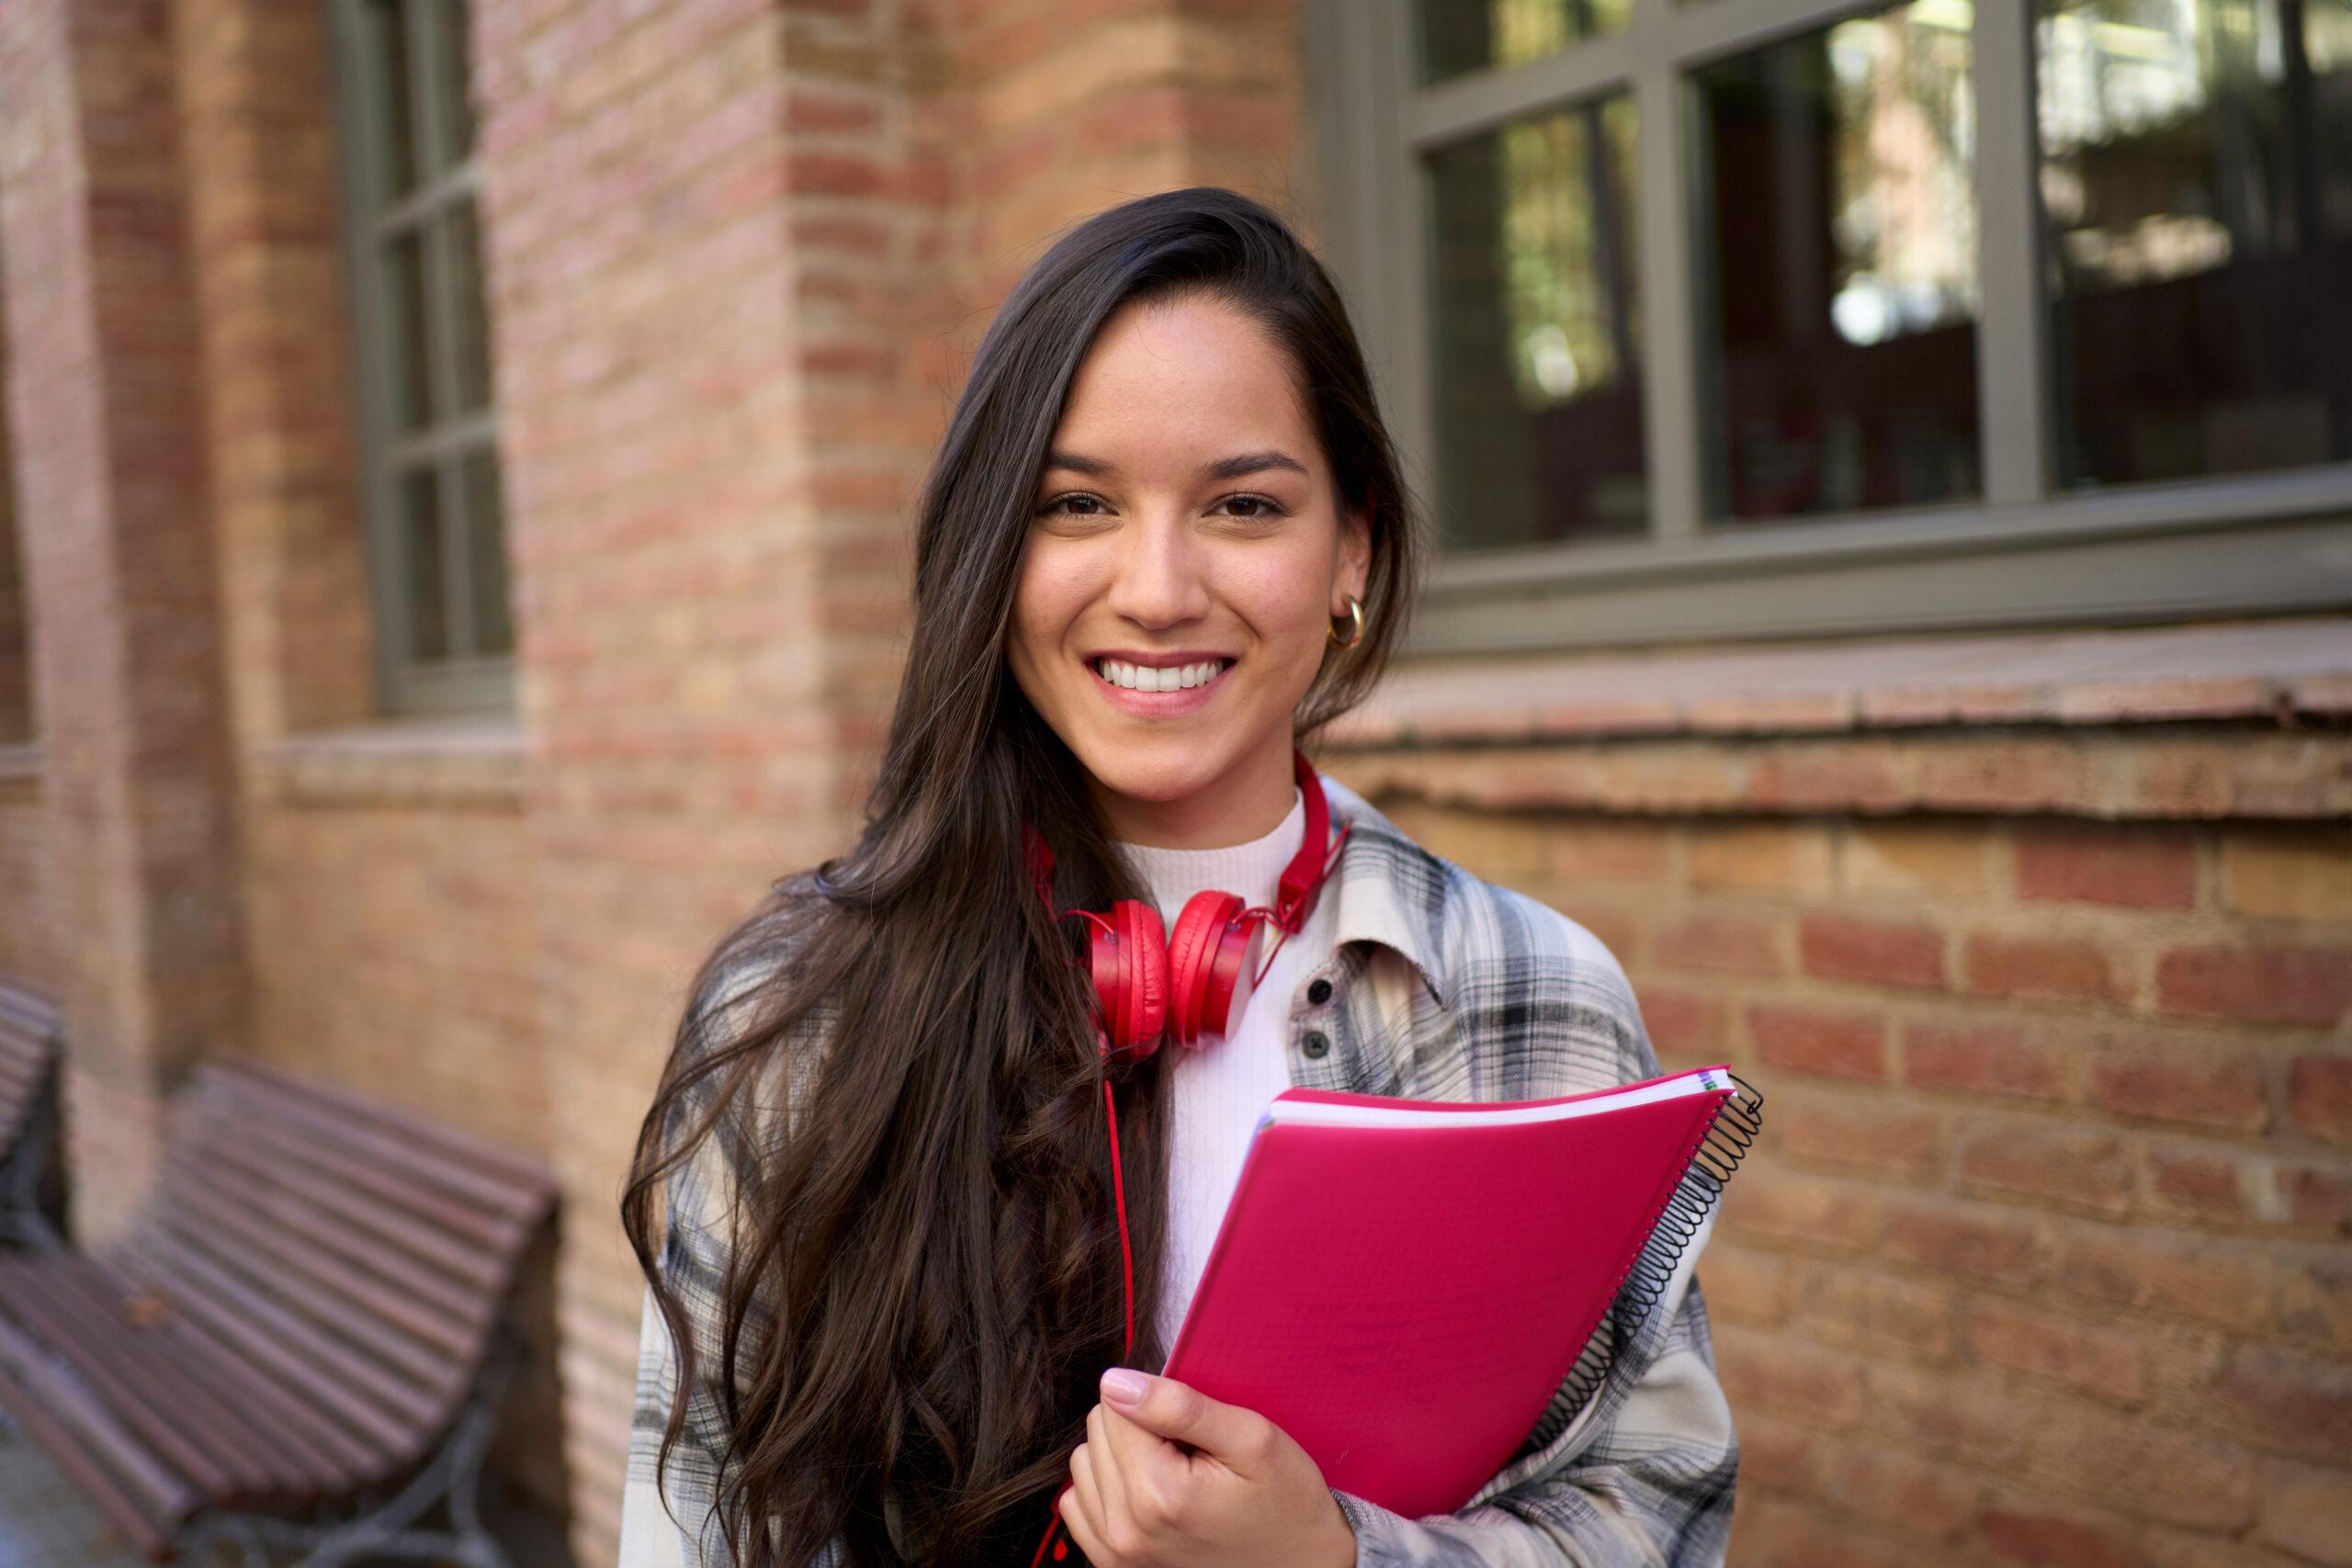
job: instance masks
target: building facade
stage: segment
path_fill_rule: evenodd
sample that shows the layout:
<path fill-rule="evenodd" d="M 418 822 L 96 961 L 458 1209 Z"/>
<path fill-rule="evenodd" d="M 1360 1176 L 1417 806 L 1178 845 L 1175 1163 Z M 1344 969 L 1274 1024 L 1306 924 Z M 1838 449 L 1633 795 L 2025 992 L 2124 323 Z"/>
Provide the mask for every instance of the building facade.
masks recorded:
<path fill-rule="evenodd" d="M 560 1234 L 526 1281 L 531 1350 L 498 1450 L 507 1477 L 562 1517 L 582 1563 L 612 1560 L 641 1288 L 615 1203 L 693 965 L 728 922 L 848 832 L 904 648 L 910 503 L 988 312 L 1063 225 L 1146 189 L 1230 185 L 1291 215 L 1340 277 L 1442 549 L 1404 664 L 1321 759 L 1438 851 L 1569 912 L 1622 957 L 1668 1066 L 1727 1060 L 1767 1095 L 1766 1126 L 1701 1267 L 1743 1445 L 1735 1562 L 2299 1564 L 2352 1562 L 2352 6 L 2340 0 L 7 0 L 0 19 L 0 966 L 63 1001 L 74 1231 L 103 1238 L 136 1206 L 172 1092 L 198 1059 L 261 1056 L 546 1155 L 565 1183 Z"/>

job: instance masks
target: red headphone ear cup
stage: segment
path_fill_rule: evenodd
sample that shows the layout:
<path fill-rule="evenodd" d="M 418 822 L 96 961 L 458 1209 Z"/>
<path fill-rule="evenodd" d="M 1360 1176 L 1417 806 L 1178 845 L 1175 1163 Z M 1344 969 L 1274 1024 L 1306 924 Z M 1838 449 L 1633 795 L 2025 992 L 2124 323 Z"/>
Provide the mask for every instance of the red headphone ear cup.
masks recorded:
<path fill-rule="evenodd" d="M 1210 1025 L 1204 1016 L 1215 955 L 1227 923 L 1246 907 L 1238 896 L 1221 890 L 1204 889 L 1193 895 L 1180 914 L 1168 951 L 1170 977 L 1173 1032 L 1177 1042 L 1187 1046 L 1194 1044 Z"/>
<path fill-rule="evenodd" d="M 1201 1032 L 1222 1036 L 1230 1032 L 1235 998 L 1238 995 L 1244 969 L 1248 967 L 1254 939 L 1260 928 L 1255 921 L 1234 924 L 1230 916 L 1216 928 L 1214 941 L 1203 963 L 1197 1010 Z"/>
<path fill-rule="evenodd" d="M 1153 1055 L 1167 1021 L 1169 998 L 1168 958 L 1160 917 L 1149 902 L 1122 899 L 1114 908 L 1114 921 L 1121 932 L 1121 944 L 1125 950 L 1125 980 L 1126 1017 L 1126 1044 L 1138 1061 Z"/>

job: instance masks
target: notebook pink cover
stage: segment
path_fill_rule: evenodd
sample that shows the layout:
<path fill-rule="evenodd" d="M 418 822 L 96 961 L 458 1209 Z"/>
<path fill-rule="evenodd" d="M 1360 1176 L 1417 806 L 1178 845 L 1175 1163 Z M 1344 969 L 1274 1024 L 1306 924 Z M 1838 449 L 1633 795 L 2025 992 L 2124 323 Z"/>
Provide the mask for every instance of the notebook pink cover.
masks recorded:
<path fill-rule="evenodd" d="M 1510 1458 L 1572 1369 L 1724 1102 L 1735 1093 L 1725 1066 L 1713 1066 L 1555 1100 L 1489 1103 L 1434 1102 L 1303 1089 L 1284 1090 L 1255 1133 L 1232 1198 L 1164 1371 L 1218 1400 L 1260 1411 L 1300 1443 L 1331 1484 L 1410 1517 L 1458 1509 Z M 1701 1092 L 1600 1109 L 1570 1119 L 1497 1122 L 1492 1113 L 1618 1099 L 1669 1083 Z M 1282 1119 L 1322 1105 L 1403 1114 L 1433 1125 L 1321 1125 Z"/>

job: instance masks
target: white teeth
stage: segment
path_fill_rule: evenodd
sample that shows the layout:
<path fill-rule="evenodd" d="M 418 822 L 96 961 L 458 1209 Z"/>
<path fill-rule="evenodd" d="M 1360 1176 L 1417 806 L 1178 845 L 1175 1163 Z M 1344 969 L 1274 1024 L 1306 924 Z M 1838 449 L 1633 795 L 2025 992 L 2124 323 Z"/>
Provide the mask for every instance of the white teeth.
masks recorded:
<path fill-rule="evenodd" d="M 1219 660 L 1170 668 L 1140 666 L 1102 658 L 1095 662 L 1095 670 L 1105 682 L 1126 689 L 1148 692 L 1174 691 L 1206 684 L 1221 673 L 1230 661 Z"/>

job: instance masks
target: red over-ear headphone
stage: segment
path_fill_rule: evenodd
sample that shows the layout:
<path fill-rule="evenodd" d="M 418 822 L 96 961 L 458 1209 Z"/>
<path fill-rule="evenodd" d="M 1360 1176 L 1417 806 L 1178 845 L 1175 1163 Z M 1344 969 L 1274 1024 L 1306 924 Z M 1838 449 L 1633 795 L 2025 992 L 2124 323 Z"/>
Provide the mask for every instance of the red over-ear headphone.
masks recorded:
<path fill-rule="evenodd" d="M 1304 753 L 1294 750 L 1294 772 L 1305 802 L 1306 828 L 1301 846 L 1281 874 L 1274 908 L 1250 908 L 1235 893 L 1210 888 L 1193 894 L 1178 916 L 1172 936 L 1165 934 L 1158 910 L 1146 900 L 1118 900 L 1108 915 L 1075 909 L 1059 912 L 1091 922 L 1090 967 L 1101 1022 L 1113 1061 L 1140 1062 L 1156 1053 L 1164 1033 L 1187 1047 L 1229 1032 L 1237 988 L 1259 928 L 1271 923 L 1280 933 L 1273 949 L 1304 924 L 1340 846 L 1327 848 L 1330 813 L 1317 773 Z M 1032 828 L 1024 833 L 1031 876 L 1050 911 L 1054 857 Z M 1273 955 L 1270 951 L 1251 979 L 1261 978 Z"/>
<path fill-rule="evenodd" d="M 1259 926 L 1271 922 L 1281 933 L 1251 980 L 1261 980 L 1284 940 L 1302 927 L 1352 824 L 1343 824 L 1337 842 L 1325 849 L 1330 812 L 1317 774 L 1302 751 L 1294 749 L 1294 771 L 1304 798 L 1306 820 L 1302 846 L 1279 877 L 1275 908 L 1248 908 L 1237 894 L 1209 888 L 1194 894 L 1179 915 L 1174 940 L 1163 942 L 1161 919 L 1149 902 L 1119 899 L 1108 916 L 1080 909 L 1058 912 L 1084 919 L 1094 928 L 1090 946 L 1090 969 L 1097 1003 L 1098 1045 L 1105 1063 L 1147 1060 L 1170 1028 L 1181 1044 L 1197 1045 L 1204 1035 L 1227 1033 L 1236 987 Z M 1102 1089 L 1122 1258 L 1125 1327 L 1122 1360 L 1133 1351 L 1135 1314 L 1132 1253 L 1126 1221 L 1113 1087 L 1106 1072 Z M 1023 825 L 1024 850 L 1033 884 L 1049 913 L 1055 857 L 1035 828 Z M 1069 1554 L 1057 1496 L 1054 1517 L 1029 1566 Z"/>

